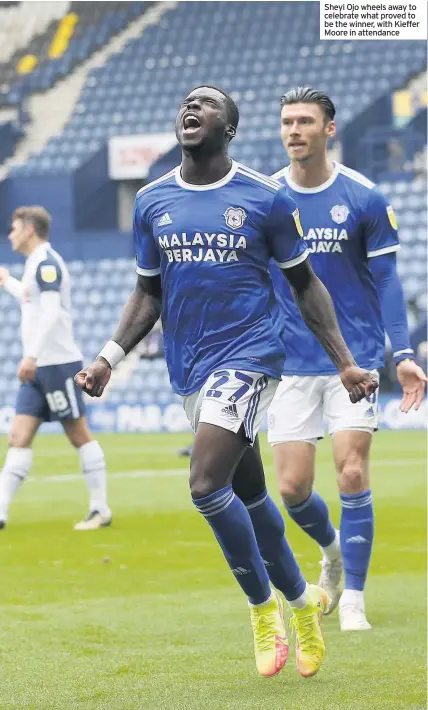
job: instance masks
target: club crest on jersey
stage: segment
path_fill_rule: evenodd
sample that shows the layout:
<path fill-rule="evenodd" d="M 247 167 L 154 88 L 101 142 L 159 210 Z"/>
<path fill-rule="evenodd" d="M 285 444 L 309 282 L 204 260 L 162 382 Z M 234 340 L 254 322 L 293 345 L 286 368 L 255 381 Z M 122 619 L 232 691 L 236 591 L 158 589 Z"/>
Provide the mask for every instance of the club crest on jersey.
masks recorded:
<path fill-rule="evenodd" d="M 40 273 L 42 281 L 46 283 L 54 283 L 57 278 L 57 271 L 55 265 L 45 265 L 41 266 Z"/>
<path fill-rule="evenodd" d="M 241 208 L 237 208 L 229 207 L 224 214 L 225 220 L 227 225 L 232 229 L 238 229 L 242 227 L 247 216 L 245 211 Z"/>
<path fill-rule="evenodd" d="M 349 214 L 349 208 L 345 205 L 334 205 L 330 211 L 331 216 L 333 221 L 340 224 L 345 222 Z"/>

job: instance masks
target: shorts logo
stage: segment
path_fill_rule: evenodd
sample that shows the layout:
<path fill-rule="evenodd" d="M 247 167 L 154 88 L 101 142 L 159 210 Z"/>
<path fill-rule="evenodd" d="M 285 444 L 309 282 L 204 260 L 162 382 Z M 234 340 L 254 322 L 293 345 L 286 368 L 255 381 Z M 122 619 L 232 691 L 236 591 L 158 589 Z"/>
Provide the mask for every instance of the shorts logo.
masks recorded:
<path fill-rule="evenodd" d="M 345 205 L 334 205 L 330 211 L 331 216 L 333 221 L 340 224 L 345 222 L 349 214 L 349 208 Z"/>
<path fill-rule="evenodd" d="M 232 404 L 225 407 L 221 410 L 221 412 L 233 418 L 238 419 L 239 417 L 236 405 Z"/>
<path fill-rule="evenodd" d="M 389 221 L 391 225 L 394 230 L 397 230 L 398 228 L 397 220 L 392 206 L 388 205 L 386 209 L 387 209 L 387 213 Z"/>
<path fill-rule="evenodd" d="M 41 266 L 40 273 L 42 281 L 46 283 L 54 283 L 57 278 L 57 268 L 53 265 L 45 265 Z"/>
<path fill-rule="evenodd" d="M 298 233 L 299 233 L 300 237 L 303 237 L 304 235 L 303 229 L 300 220 L 299 210 L 296 208 L 297 209 L 292 212 L 293 216 Z"/>
<path fill-rule="evenodd" d="M 242 227 L 247 216 L 245 211 L 241 208 L 237 208 L 229 207 L 224 214 L 225 220 L 227 225 L 232 229 L 238 229 Z"/>

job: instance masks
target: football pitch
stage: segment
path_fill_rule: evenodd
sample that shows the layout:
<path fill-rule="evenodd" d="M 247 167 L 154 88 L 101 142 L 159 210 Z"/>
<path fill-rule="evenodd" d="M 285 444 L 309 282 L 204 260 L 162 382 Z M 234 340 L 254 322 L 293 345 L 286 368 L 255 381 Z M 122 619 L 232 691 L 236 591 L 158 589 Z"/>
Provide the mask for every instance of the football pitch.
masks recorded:
<path fill-rule="evenodd" d="M 380 432 L 374 440 L 372 473 L 376 520 L 375 546 L 367 592 L 367 612 L 374 631 L 348 635 L 339 631 L 337 612 L 323 621 L 329 657 L 316 678 L 306 680 L 297 675 L 292 642 L 288 664 L 277 678 L 262 679 L 256 674 L 246 599 L 228 569 L 210 529 L 191 504 L 187 480 L 188 460 L 177 457 L 176 450 L 190 441 L 187 435 L 100 435 L 110 471 L 109 494 L 114 519 L 112 528 L 93 532 L 74 532 L 71 525 L 86 514 L 86 489 L 78 470 L 78 458 L 63 436 L 41 435 L 36 442 L 34 470 L 13 504 L 8 527 L 0 533 L 1 566 L 0 627 L 0 710 L 421 710 L 426 707 L 425 676 L 426 642 L 426 542 L 425 435 L 421 432 Z M 319 445 L 317 490 L 330 502 L 334 523 L 338 523 L 339 510 L 329 440 Z M 309 581 L 317 581 L 319 553 L 315 545 L 287 518 L 288 536 Z M 273 476 L 271 454 L 263 436 L 262 441 L 271 493 L 278 502 Z M 7 439 L 0 437 L 0 454 L 3 462 Z"/>

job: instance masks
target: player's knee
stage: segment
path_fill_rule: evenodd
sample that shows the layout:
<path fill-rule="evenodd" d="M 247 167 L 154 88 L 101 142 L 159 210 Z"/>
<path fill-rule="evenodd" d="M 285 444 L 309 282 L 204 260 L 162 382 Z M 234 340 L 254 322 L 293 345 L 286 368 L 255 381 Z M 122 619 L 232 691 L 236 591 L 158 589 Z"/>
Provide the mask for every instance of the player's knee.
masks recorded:
<path fill-rule="evenodd" d="M 196 500 L 210 495 L 218 490 L 215 484 L 212 480 L 208 480 L 197 474 L 191 474 L 190 479 L 190 488 L 192 499 Z"/>
<path fill-rule="evenodd" d="M 279 486 L 279 491 L 283 500 L 287 506 L 293 506 L 298 505 L 308 498 L 312 492 L 312 488 L 310 483 L 293 479 L 288 480 L 283 480 Z"/>
<path fill-rule="evenodd" d="M 211 473 L 210 467 L 197 462 L 191 462 L 189 483 L 192 499 L 196 500 L 210 495 L 220 489 L 223 485 L 219 485 L 215 478 Z"/>
<path fill-rule="evenodd" d="M 354 461 L 352 462 L 345 462 L 339 471 L 339 484 L 340 492 L 346 494 L 355 494 L 360 493 L 367 489 L 368 485 L 367 475 L 365 471 L 364 461 Z"/>
<path fill-rule="evenodd" d="M 71 444 L 78 449 L 94 441 L 86 421 L 84 418 L 70 422 L 64 423 L 64 428 Z"/>
<path fill-rule="evenodd" d="M 249 480 L 247 481 L 243 478 L 237 479 L 235 474 L 232 485 L 234 493 L 245 503 L 252 500 L 263 493 L 266 488 L 266 484 L 264 478 L 261 480 Z"/>
<path fill-rule="evenodd" d="M 297 505 L 308 498 L 312 489 L 312 477 L 304 475 L 299 471 L 295 471 L 287 466 L 282 466 L 277 469 L 278 485 L 281 496 L 286 504 L 290 506 Z"/>
<path fill-rule="evenodd" d="M 79 434 L 77 434 L 73 436 L 69 436 L 70 441 L 71 443 L 76 449 L 80 449 L 86 445 L 91 443 L 95 440 L 90 436 L 87 436 Z"/>
<path fill-rule="evenodd" d="M 8 442 L 9 448 L 15 448 L 19 449 L 23 448 L 27 448 L 31 445 L 31 441 L 32 437 L 25 431 L 21 431 L 12 429 L 9 433 L 8 438 Z"/>

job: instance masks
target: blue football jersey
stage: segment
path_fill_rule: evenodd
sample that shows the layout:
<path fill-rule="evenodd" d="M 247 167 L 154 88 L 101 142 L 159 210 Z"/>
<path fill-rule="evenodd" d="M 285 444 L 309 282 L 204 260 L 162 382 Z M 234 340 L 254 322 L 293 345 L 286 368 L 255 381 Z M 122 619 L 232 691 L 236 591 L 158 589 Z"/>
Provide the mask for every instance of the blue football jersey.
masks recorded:
<path fill-rule="evenodd" d="M 220 181 L 207 185 L 191 185 L 182 180 L 179 166 L 154 182 L 144 187 L 137 193 L 134 211 L 134 239 L 138 274 L 151 276 L 161 273 L 163 295 L 162 307 L 165 353 L 172 387 L 178 394 L 187 395 L 201 388 L 210 374 L 220 367 L 240 369 L 264 373 L 278 379 L 282 373 L 285 355 L 282 342 L 275 324 L 273 286 L 269 271 L 269 263 L 272 258 L 285 269 L 307 259 L 308 251 L 302 239 L 296 206 L 282 184 L 233 161 L 230 172 Z"/>
<path fill-rule="evenodd" d="M 306 243 L 314 270 L 329 290 L 334 303 L 339 324 L 346 342 L 359 366 L 368 369 L 380 368 L 384 362 L 385 331 L 376 286 L 369 268 L 369 259 L 399 249 L 396 219 L 393 210 L 375 184 L 359 173 L 337 162 L 328 181 L 315 188 L 304 188 L 295 184 L 289 176 L 289 166 L 272 176 L 287 186 L 288 193 L 297 204 Z M 279 269 L 272 263 L 271 272 L 279 304 L 279 330 L 282 336 L 287 357 L 283 374 L 319 375 L 337 372 L 326 352 L 306 326 L 294 301 L 289 287 Z"/>

